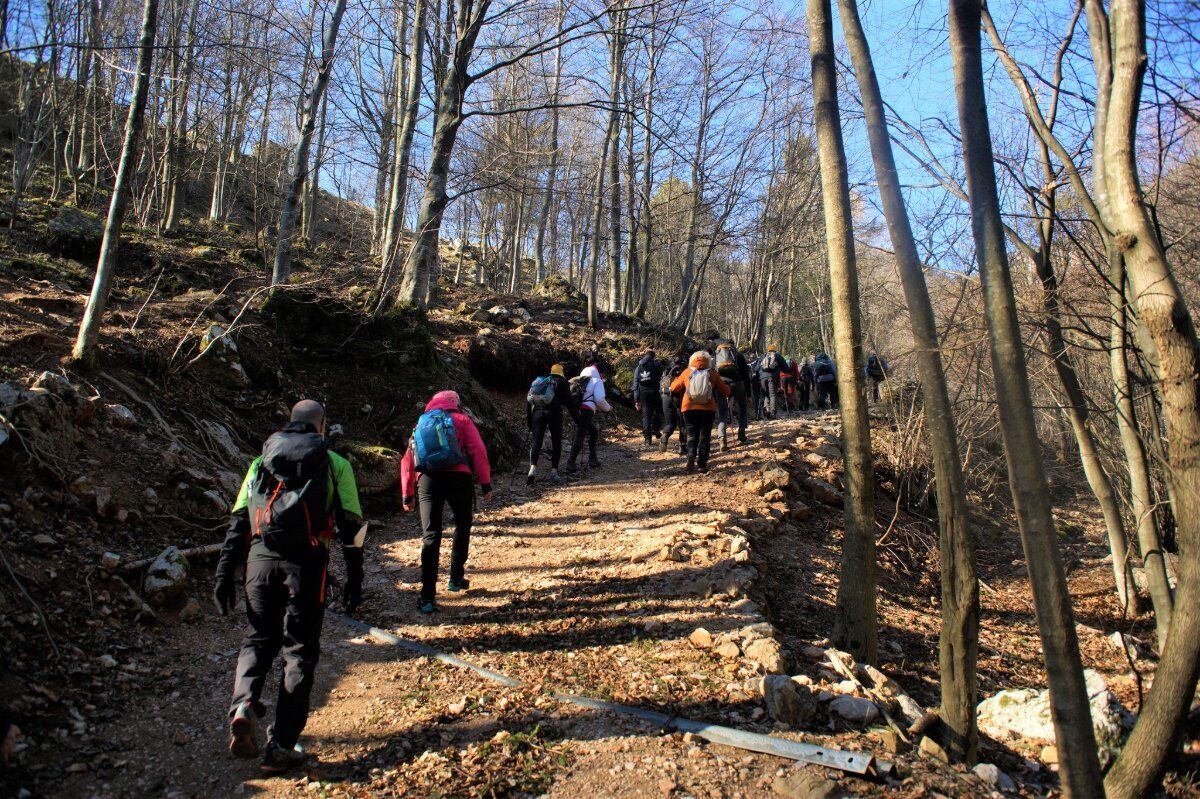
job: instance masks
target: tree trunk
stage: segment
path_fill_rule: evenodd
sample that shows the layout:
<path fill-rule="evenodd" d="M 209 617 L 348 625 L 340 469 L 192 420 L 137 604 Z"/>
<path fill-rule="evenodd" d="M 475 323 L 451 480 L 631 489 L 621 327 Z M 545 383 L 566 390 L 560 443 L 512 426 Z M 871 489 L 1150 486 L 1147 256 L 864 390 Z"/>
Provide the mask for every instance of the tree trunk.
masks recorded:
<path fill-rule="evenodd" d="M 877 641 L 874 482 L 869 422 L 864 387 L 864 362 L 861 343 L 859 298 L 846 158 L 842 137 L 830 5 L 829 0 L 807 0 L 807 10 L 811 55 L 815 123 L 819 156 L 835 329 L 835 356 L 840 367 L 837 376 L 843 433 L 847 500 L 834 639 L 860 662 L 876 663 Z"/>
<path fill-rule="evenodd" d="M 561 42 L 562 28 L 565 17 L 565 7 L 560 6 L 559 15 L 559 43 L 555 50 L 554 74 L 551 95 L 551 115 L 549 164 L 547 170 L 546 184 L 537 225 L 534 253 L 536 276 L 536 281 L 540 283 L 548 274 L 545 256 L 545 240 L 547 228 L 554 202 L 558 164 L 560 114 L 558 105 L 561 91 L 561 85 L 563 58 Z"/>
<path fill-rule="evenodd" d="M 412 144 L 418 117 L 424 63 L 423 48 L 428 22 L 428 0 L 416 0 L 409 64 L 405 75 L 397 72 L 398 106 L 403 108 L 399 131 L 396 137 L 391 192 L 389 197 L 380 286 L 381 299 L 391 291 L 402 267 L 398 262 L 401 246 L 404 212 L 407 199 L 407 183 Z M 403 92 L 403 101 L 399 101 L 399 88 L 403 77 L 408 78 Z M 441 120 L 440 111 L 435 119 Z"/>
<path fill-rule="evenodd" d="M 1104 131 L 1104 184 L 1109 225 L 1119 255 L 1124 258 L 1133 304 L 1154 343 L 1158 360 L 1158 385 L 1166 424 L 1167 468 L 1180 547 L 1177 593 L 1168 636 L 1155 678 L 1135 728 L 1105 782 L 1109 797 L 1120 799 L 1144 796 L 1151 791 L 1176 745 L 1194 695 L 1200 663 L 1200 388 L 1195 377 L 1200 370 L 1200 347 L 1192 319 L 1142 199 L 1136 152 L 1137 124 L 1142 83 L 1146 66 L 1144 3 L 1139 0 L 1114 0 L 1111 6 L 1111 40 L 1089 23 L 1094 55 L 1103 46 L 1111 56 L 1111 91 Z M 1088 0 L 1090 23 L 1103 9 L 1097 0 Z"/>
<path fill-rule="evenodd" d="M 300 194 L 308 174 L 309 154 L 318 111 L 322 103 L 329 79 L 335 52 L 337 33 L 346 8 L 347 0 L 337 0 L 324 39 L 321 60 L 304 114 L 300 135 L 292 160 L 291 179 L 285 194 L 278 225 L 276 250 L 271 285 L 276 286 L 288 283 L 291 273 L 291 251 Z"/>
<path fill-rule="evenodd" d="M 939 650 L 942 719 L 946 730 L 941 744 L 953 760 L 971 763 L 977 755 L 978 735 L 976 719 L 979 606 L 973 535 L 969 519 L 960 450 L 940 351 L 935 317 L 894 160 L 882 96 L 855 0 L 839 0 L 841 19 L 863 102 L 876 177 L 908 307 L 920 375 L 926 418 L 934 464 L 939 518 L 942 614 Z"/>
<path fill-rule="evenodd" d="M 621 90 L 625 44 L 625 12 L 621 10 L 610 10 L 612 37 L 610 53 L 610 64 L 609 121 L 606 145 L 609 173 L 609 285 L 609 310 L 615 312 L 623 311 L 621 292 L 622 237 L 621 230 L 622 202 L 620 180 L 620 114 Z"/>
<path fill-rule="evenodd" d="M 1090 799 L 1104 796 L 1076 632 L 1061 556 L 1057 543 L 1019 329 L 992 161 L 993 149 L 986 109 L 980 42 L 981 0 L 950 0 L 949 27 L 973 232 L 982 281 L 1001 427 L 1005 445 L 1009 481 L 1030 576 L 1048 676 L 1052 713 L 1061 763 L 1060 777 L 1065 794 L 1074 799 Z"/>
<path fill-rule="evenodd" d="M 604 201 L 604 186 L 608 155 L 608 142 L 611 137 L 610 131 L 606 131 L 605 142 L 596 178 L 595 203 L 590 245 L 589 282 L 587 313 L 589 326 L 594 330 L 599 328 L 598 307 L 600 248 Z M 610 129 L 614 122 L 610 114 L 609 123 Z"/>
<path fill-rule="evenodd" d="M 133 174 L 139 157 L 138 143 L 143 127 L 148 94 L 156 28 L 157 0 L 144 0 L 137 64 L 119 164 L 103 235 L 94 282 L 72 352 L 72 361 L 86 363 L 95 361 L 95 348 L 107 303 L 120 242 L 120 237 L 127 208 Z"/>

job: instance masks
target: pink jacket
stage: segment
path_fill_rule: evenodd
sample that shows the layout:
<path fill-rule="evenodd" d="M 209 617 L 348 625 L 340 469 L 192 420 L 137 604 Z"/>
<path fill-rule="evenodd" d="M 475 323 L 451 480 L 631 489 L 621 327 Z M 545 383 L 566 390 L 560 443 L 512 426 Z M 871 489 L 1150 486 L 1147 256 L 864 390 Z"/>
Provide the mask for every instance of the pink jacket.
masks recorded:
<path fill-rule="evenodd" d="M 440 410 L 451 411 L 458 442 L 469 462 L 460 464 L 446 471 L 473 474 L 485 491 L 490 490 L 491 478 L 490 465 L 485 445 L 475 424 L 468 416 L 459 410 L 456 392 L 445 391 L 435 394 L 425 407 L 425 411 Z M 410 447 L 405 453 L 400 463 L 400 484 L 403 498 L 412 498 L 416 496 L 416 486 L 419 472 L 415 469 L 413 452 Z"/>

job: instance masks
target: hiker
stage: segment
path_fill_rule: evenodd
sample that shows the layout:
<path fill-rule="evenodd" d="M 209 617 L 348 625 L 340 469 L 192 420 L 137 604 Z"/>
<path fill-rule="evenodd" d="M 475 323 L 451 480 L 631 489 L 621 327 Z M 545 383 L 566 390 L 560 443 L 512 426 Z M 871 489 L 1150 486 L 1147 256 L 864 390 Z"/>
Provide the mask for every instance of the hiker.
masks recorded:
<path fill-rule="evenodd" d="M 778 351 L 776 345 L 769 345 L 767 353 L 759 362 L 760 372 L 760 382 L 762 386 L 766 417 L 773 419 L 779 407 L 780 383 L 780 375 L 786 368 L 786 360 Z"/>
<path fill-rule="evenodd" d="M 421 586 L 418 608 L 421 613 L 430 614 L 437 610 L 434 602 L 439 567 L 444 505 L 449 504 L 454 517 L 454 529 L 448 590 L 452 592 L 467 591 L 471 584 L 465 576 L 474 508 L 474 482 L 478 479 L 485 502 L 492 500 L 491 468 L 484 443 L 474 422 L 462 411 L 458 393 L 450 390 L 437 392 L 425 406 L 425 411 L 418 419 L 410 444 L 401 461 L 400 481 L 404 511 L 413 511 L 419 502 L 422 535 L 421 564 Z"/>
<path fill-rule="evenodd" d="M 688 367 L 672 382 L 671 389 L 683 391 L 682 408 L 688 431 L 688 449 L 687 472 L 692 473 L 698 468 L 701 473 L 707 473 L 713 423 L 717 412 L 716 394 L 730 396 L 731 390 L 712 366 L 712 358 L 706 350 L 699 350 L 691 356 Z"/>
<path fill-rule="evenodd" d="M 836 408 L 838 404 L 836 380 L 836 369 L 830 357 L 823 351 L 814 356 L 813 371 L 816 389 L 816 405 L 817 409 Z"/>
<path fill-rule="evenodd" d="M 686 359 L 680 354 L 669 369 L 665 369 L 660 381 L 660 395 L 663 414 L 663 425 L 659 444 L 661 453 L 667 451 L 672 433 L 678 428 L 679 432 L 679 455 L 687 455 L 687 431 L 681 408 L 682 392 L 671 389 L 673 382 L 687 367 Z"/>
<path fill-rule="evenodd" d="M 289 423 L 265 441 L 261 455 L 252 462 L 241 485 L 217 567 L 213 601 L 223 617 L 233 611 L 239 592 L 233 576 L 245 562 L 244 594 L 249 628 L 237 661 L 230 713 L 230 752 L 237 757 L 252 758 L 258 756 L 258 722 L 267 712 L 260 695 L 275 658 L 282 648 L 284 666 L 262 769 L 275 774 L 301 765 L 306 757 L 297 742 L 307 722 L 310 695 L 320 651 L 319 642 L 324 613 L 330 544 L 336 531 L 340 539 L 348 576 L 343 597 L 347 612 L 353 612 L 361 601 L 365 528 L 351 463 L 326 447 L 326 412 L 319 402 L 304 399 L 293 407 Z"/>
<path fill-rule="evenodd" d="M 664 369 L 663 364 L 656 359 L 655 354 L 652 350 L 647 352 L 634 368 L 631 389 L 631 395 L 634 399 L 635 408 L 642 413 L 642 429 L 645 445 L 649 447 L 653 439 L 659 435 L 658 413 L 660 408 L 659 395 L 659 385 Z"/>
<path fill-rule="evenodd" d="M 583 369 L 578 377 L 571 380 L 571 389 L 578 403 L 578 414 L 576 418 L 576 431 L 566 467 L 567 473 L 574 473 L 578 471 L 577 459 L 586 438 L 589 450 L 588 467 L 597 469 L 601 464 L 597 456 L 597 450 L 599 431 L 595 421 L 596 411 L 609 412 L 613 409 L 606 399 L 605 386 L 599 370 L 594 364 Z"/>
<path fill-rule="evenodd" d="M 864 370 L 865 375 L 871 382 L 871 400 L 877 403 L 880 399 L 879 384 L 887 379 L 890 370 L 886 360 L 874 352 L 868 356 Z"/>
<path fill-rule="evenodd" d="M 804 411 L 809 410 L 814 380 L 813 367 L 813 355 L 800 358 L 801 362 L 797 371 L 797 386 L 799 410 Z"/>
<path fill-rule="evenodd" d="M 536 378 L 527 395 L 527 425 L 530 443 L 527 485 L 534 485 L 537 466 L 543 448 L 546 431 L 550 431 L 551 443 L 551 467 L 548 479 L 555 483 L 559 480 L 558 470 L 562 452 L 562 432 L 564 407 L 573 420 L 577 418 L 578 407 L 565 376 L 563 364 L 557 363 L 551 366 L 550 375 Z"/>
<path fill-rule="evenodd" d="M 754 421 L 761 421 L 764 416 L 764 401 L 761 375 L 759 364 L 761 359 L 754 352 L 746 356 L 748 365 L 750 400 L 753 407 Z"/>
<path fill-rule="evenodd" d="M 732 341 L 725 341 L 717 345 L 714 363 L 718 373 L 731 389 L 729 404 L 736 403 L 738 428 L 737 440 L 741 444 L 747 444 L 746 428 L 749 422 L 749 393 L 752 380 L 749 365 Z M 732 420 L 727 407 L 723 413 L 722 426 L 720 433 L 722 451 L 727 448 L 727 426 Z"/>
<path fill-rule="evenodd" d="M 781 393 L 785 410 L 788 414 L 796 407 L 797 377 L 797 369 L 795 360 L 784 357 L 784 368 L 780 371 Z"/>

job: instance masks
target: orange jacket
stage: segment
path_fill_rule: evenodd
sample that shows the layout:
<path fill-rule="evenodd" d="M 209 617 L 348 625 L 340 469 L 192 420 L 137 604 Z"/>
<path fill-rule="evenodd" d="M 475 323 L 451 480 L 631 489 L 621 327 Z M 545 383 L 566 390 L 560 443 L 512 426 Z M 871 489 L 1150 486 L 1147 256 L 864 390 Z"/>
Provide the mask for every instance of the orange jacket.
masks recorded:
<path fill-rule="evenodd" d="M 693 358 L 688 367 L 672 383 L 670 387 L 672 392 L 682 391 L 682 403 L 681 410 L 685 412 L 689 410 L 701 410 L 718 411 L 716 396 L 718 392 L 727 397 L 732 393 L 729 385 L 722 380 L 715 369 L 709 368 L 711 382 L 714 392 L 713 398 L 707 403 L 692 403 L 687 394 L 687 387 L 689 379 L 693 372 L 704 366 L 704 360 Z"/>

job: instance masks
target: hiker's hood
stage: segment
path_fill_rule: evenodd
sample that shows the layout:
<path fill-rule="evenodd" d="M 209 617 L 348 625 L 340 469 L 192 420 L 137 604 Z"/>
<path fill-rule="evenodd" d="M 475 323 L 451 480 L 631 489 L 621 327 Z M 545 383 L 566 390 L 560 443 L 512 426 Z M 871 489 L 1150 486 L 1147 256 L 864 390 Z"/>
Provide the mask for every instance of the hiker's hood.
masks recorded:
<path fill-rule="evenodd" d="M 590 365 L 581 370 L 580 376 L 589 378 L 602 379 L 599 369 L 594 365 Z"/>
<path fill-rule="evenodd" d="M 460 403 L 460 398 L 456 391 L 448 390 L 436 393 L 427 404 L 425 408 L 426 411 L 441 410 L 458 410 Z"/>
<path fill-rule="evenodd" d="M 705 351 L 701 350 L 693 353 L 688 364 L 693 368 L 698 369 L 706 369 L 711 367 L 711 356 Z"/>

